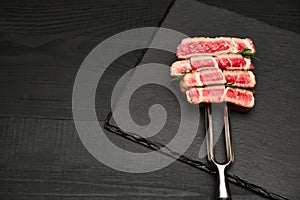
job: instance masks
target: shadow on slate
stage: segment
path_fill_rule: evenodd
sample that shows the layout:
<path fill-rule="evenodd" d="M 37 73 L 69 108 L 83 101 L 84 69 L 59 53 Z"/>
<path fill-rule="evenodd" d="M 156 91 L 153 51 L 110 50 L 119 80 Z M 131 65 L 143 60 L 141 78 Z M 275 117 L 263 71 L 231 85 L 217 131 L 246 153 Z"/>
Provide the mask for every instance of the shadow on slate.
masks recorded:
<path fill-rule="evenodd" d="M 300 173 L 297 167 L 300 163 L 298 142 L 300 138 L 299 134 L 299 104 L 297 100 L 300 96 L 298 75 L 299 71 L 297 64 L 300 60 L 295 52 L 299 51 L 300 38 L 298 34 L 271 26 L 250 18 L 244 17 L 230 11 L 210 6 L 194 1 L 177 0 L 171 9 L 161 27 L 173 29 L 191 36 L 204 36 L 213 37 L 222 35 L 226 36 L 247 37 L 253 39 L 257 49 L 257 56 L 262 61 L 254 63 L 257 80 L 256 97 L 256 106 L 249 113 L 241 113 L 231 112 L 231 123 L 233 147 L 235 162 L 228 172 L 261 187 L 272 193 L 276 193 L 290 199 L 296 199 L 300 194 L 296 186 L 300 184 Z M 143 100 L 139 107 L 131 106 L 130 114 L 138 124 L 144 125 L 149 123 L 149 118 L 143 116 L 151 104 L 161 102 L 168 112 L 168 121 L 171 125 L 166 124 L 163 130 L 166 135 L 173 135 L 180 122 L 180 112 L 176 109 L 177 103 L 175 97 L 166 90 L 149 86 L 141 90 L 139 95 L 132 97 L 131 103 Z M 147 63 L 155 60 L 168 65 L 175 60 L 175 56 L 157 51 L 148 50 L 140 63 Z M 203 140 L 203 127 L 200 123 L 199 133 L 192 145 L 185 155 L 190 159 L 201 161 L 197 157 L 200 145 Z M 156 138 L 155 140 L 164 144 L 164 138 Z"/>
<path fill-rule="evenodd" d="M 300 2 L 297 0 L 273 0 L 271 4 L 269 0 L 233 0 L 229 1 L 209 0 L 198 0 L 199 2 L 218 7 L 227 9 L 235 12 L 243 16 L 254 18 L 268 24 L 299 33 L 300 33 Z"/>

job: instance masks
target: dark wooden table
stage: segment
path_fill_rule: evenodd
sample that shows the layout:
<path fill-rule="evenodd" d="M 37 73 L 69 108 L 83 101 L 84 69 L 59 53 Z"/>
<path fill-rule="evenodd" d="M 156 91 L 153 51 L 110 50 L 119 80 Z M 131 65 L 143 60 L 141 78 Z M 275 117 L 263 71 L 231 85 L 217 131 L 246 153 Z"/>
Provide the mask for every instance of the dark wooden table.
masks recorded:
<path fill-rule="evenodd" d="M 174 29 L 191 36 L 196 35 L 216 36 L 221 35 L 248 36 L 255 41 L 261 62 L 255 62 L 258 83 L 256 96 L 257 104 L 252 112 L 244 114 L 232 113 L 233 142 L 236 161 L 229 172 L 258 187 L 262 187 L 275 198 L 281 199 L 277 194 L 289 199 L 298 199 L 300 195 L 299 187 L 300 183 L 299 114 L 299 72 L 300 10 L 299 1 L 288 0 L 262 1 L 218 1 L 212 0 L 186 1 L 182 0 L 148 1 L 133 0 L 121 1 L 110 0 L 104 1 L 89 0 L 80 2 L 64 1 L 0 1 L 0 89 L 0 199 L 214 199 L 215 184 L 215 176 L 179 160 L 165 168 L 151 173 L 133 174 L 116 171 L 102 164 L 87 151 L 77 134 L 72 115 L 72 91 L 76 74 L 81 64 L 90 51 L 105 39 L 122 31 L 138 27 L 155 26 Z M 175 59 L 174 55 L 166 52 L 137 50 L 122 56 L 113 62 L 100 81 L 96 96 L 96 108 L 99 122 L 103 127 L 111 110 L 110 97 L 115 84 L 122 75 L 140 62 L 160 62 L 168 64 Z M 132 116 L 140 124 L 148 124 L 149 119 L 143 115 L 152 103 L 167 102 L 164 106 L 171 113 L 169 121 L 178 121 L 180 114 L 176 108 L 176 99 L 166 89 L 151 85 L 142 89 L 132 100 Z M 118 146 L 136 152 L 144 152 L 148 149 L 106 130 L 107 137 Z M 233 199 L 264 199 L 260 194 L 254 193 L 237 184 L 230 184 Z M 178 124 L 172 123 L 164 127 L 165 134 L 171 134 Z M 193 158 L 193 149 L 186 156 Z M 197 140 L 192 144 L 197 147 Z M 142 99 L 146 104 L 140 104 Z"/>

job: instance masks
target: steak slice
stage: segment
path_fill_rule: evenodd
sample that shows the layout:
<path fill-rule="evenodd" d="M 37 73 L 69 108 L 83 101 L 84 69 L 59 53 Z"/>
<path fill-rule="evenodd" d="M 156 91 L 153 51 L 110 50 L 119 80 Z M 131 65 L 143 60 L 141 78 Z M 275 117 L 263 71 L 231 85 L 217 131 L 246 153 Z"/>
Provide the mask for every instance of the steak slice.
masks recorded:
<path fill-rule="evenodd" d="M 190 63 L 192 72 L 193 71 L 199 71 L 203 69 L 212 68 L 218 68 L 218 63 L 217 63 L 215 58 L 211 56 L 194 56 L 190 58 Z"/>
<path fill-rule="evenodd" d="M 181 61 L 177 61 L 173 63 L 172 64 L 170 68 L 170 74 L 172 77 L 176 76 L 180 76 L 186 73 L 191 71 L 192 67 L 191 69 L 190 61 L 188 60 L 179 60 Z"/>
<path fill-rule="evenodd" d="M 224 99 L 225 102 L 227 102 L 243 107 L 248 108 L 252 108 L 254 105 L 255 99 L 252 92 L 244 89 L 234 88 L 226 88 Z"/>
<path fill-rule="evenodd" d="M 224 76 L 227 83 L 233 86 L 245 88 L 251 88 L 255 87 L 256 83 L 255 76 L 252 71 L 228 71 L 224 70 L 223 73 Z"/>
<path fill-rule="evenodd" d="M 216 68 L 211 68 L 209 69 L 203 70 L 199 72 L 194 72 L 186 74 L 184 76 L 180 83 L 180 87 L 183 92 L 192 87 L 198 87 L 206 85 L 222 85 L 226 83 L 224 76 L 221 70 Z"/>
<path fill-rule="evenodd" d="M 255 99 L 252 92 L 244 89 L 234 88 L 226 88 L 225 90 L 225 86 L 207 86 L 209 87 L 199 88 L 191 88 L 188 90 L 186 92 L 188 102 L 193 103 L 191 104 L 210 103 L 215 103 L 228 102 L 241 107 L 246 108 L 252 108 L 254 105 Z"/>
<path fill-rule="evenodd" d="M 191 88 L 188 90 L 186 92 L 188 102 L 193 103 L 191 104 L 210 103 L 219 103 L 223 101 L 224 97 L 225 90 L 225 86 L 208 86 L 210 87 L 200 88 Z"/>
<path fill-rule="evenodd" d="M 223 70 L 251 70 L 254 68 L 250 58 L 244 58 L 242 55 L 238 54 L 223 54 L 215 57 L 217 63 L 219 68 Z"/>
<path fill-rule="evenodd" d="M 213 68 L 219 68 L 223 70 L 251 70 L 253 69 L 253 65 L 250 58 L 245 58 L 241 55 L 237 54 L 221 54 L 223 55 L 218 55 L 214 57 L 210 56 L 194 56 L 189 59 L 191 60 L 183 60 L 177 61 L 172 64 L 170 68 L 170 72 L 171 76 L 179 76 L 192 71 L 200 71 L 204 69 Z"/>
<path fill-rule="evenodd" d="M 185 59 L 193 56 L 202 55 L 214 55 L 230 53 L 236 53 L 246 48 L 250 49 L 252 53 L 255 53 L 255 48 L 253 43 L 251 39 L 247 38 L 243 39 L 238 38 L 222 37 L 211 38 L 205 37 L 195 37 L 193 38 L 189 38 L 183 39 L 180 45 L 178 45 L 177 50 L 177 57 L 180 59 Z"/>

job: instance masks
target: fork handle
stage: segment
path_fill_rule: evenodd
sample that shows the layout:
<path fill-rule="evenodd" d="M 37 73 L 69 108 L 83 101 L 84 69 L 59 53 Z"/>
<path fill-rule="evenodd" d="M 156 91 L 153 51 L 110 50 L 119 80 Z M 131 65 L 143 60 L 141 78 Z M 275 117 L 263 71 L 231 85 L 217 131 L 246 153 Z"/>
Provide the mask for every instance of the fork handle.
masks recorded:
<path fill-rule="evenodd" d="M 218 171 L 218 183 L 219 187 L 217 188 L 219 188 L 218 195 L 218 199 L 222 199 L 226 200 L 227 199 L 231 199 L 229 188 L 226 180 L 225 172 L 227 165 L 222 165 L 216 164 Z"/>

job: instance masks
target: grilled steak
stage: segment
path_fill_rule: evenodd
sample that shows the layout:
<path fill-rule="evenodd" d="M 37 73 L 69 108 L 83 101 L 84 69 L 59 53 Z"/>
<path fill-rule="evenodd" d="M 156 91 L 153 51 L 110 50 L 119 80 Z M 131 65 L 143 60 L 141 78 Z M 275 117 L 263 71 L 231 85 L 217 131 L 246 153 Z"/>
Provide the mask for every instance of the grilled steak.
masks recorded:
<path fill-rule="evenodd" d="M 215 58 L 218 64 L 218 67 L 223 70 L 251 70 L 253 69 L 253 65 L 250 58 L 244 58 L 242 55 L 238 54 L 221 54 L 223 55 L 219 55 Z"/>
<path fill-rule="evenodd" d="M 255 76 L 252 71 L 225 71 L 227 70 L 223 71 L 223 74 L 225 78 L 226 82 L 232 86 L 240 87 L 245 88 L 252 88 L 254 87 L 256 83 Z"/>
<path fill-rule="evenodd" d="M 198 88 L 190 88 L 190 89 L 186 91 L 187 99 L 190 103 L 194 104 L 207 103 L 218 103 L 223 102 L 225 90 L 225 86 L 208 86 L 210 87 Z"/>
<path fill-rule="evenodd" d="M 228 102 L 246 108 L 252 108 L 254 105 L 255 100 L 252 92 L 244 89 L 234 88 L 226 88 L 225 90 L 225 86 L 207 86 L 209 87 L 199 88 L 190 88 L 190 89 L 186 91 L 187 99 L 190 103 L 194 104 L 207 103 L 215 103 Z"/>
<path fill-rule="evenodd" d="M 186 91 L 188 89 L 192 87 L 197 87 L 207 85 L 222 85 L 226 82 L 223 74 L 221 70 L 216 68 L 212 68 L 204 70 L 203 70 L 199 72 L 195 72 L 189 73 L 185 75 L 184 76 L 180 83 L 180 87 L 182 91 Z"/>
<path fill-rule="evenodd" d="M 170 72 L 171 76 L 178 76 L 183 78 L 180 82 L 181 91 L 186 93 L 187 99 L 191 104 L 214 103 L 229 102 L 231 108 L 237 108 L 238 111 L 243 111 L 250 110 L 254 105 L 255 100 L 253 92 L 255 89 L 256 81 L 255 76 L 251 70 L 254 68 L 250 58 L 253 57 L 256 51 L 252 40 L 248 38 L 242 39 L 238 38 L 224 37 L 209 38 L 205 37 L 184 38 L 177 48 L 177 57 L 184 60 L 175 61 L 170 68 Z"/>
<path fill-rule="evenodd" d="M 209 85 L 222 85 L 226 83 L 231 86 L 237 87 L 248 88 L 254 88 L 256 83 L 255 76 L 252 71 L 226 71 L 226 70 L 222 72 L 220 69 L 214 68 L 209 68 L 211 69 L 202 70 L 199 72 L 192 72 L 184 75 L 183 79 L 180 81 L 180 85 L 181 91 L 185 92 L 188 89 L 192 87 L 199 87 Z"/>
<path fill-rule="evenodd" d="M 226 88 L 225 96 L 224 97 L 224 101 L 227 102 L 232 103 L 239 106 L 247 108 L 252 108 L 254 105 L 255 100 L 252 92 L 244 89 L 234 88 Z"/>
<path fill-rule="evenodd" d="M 195 71 L 201 71 L 202 69 L 213 68 L 219 68 L 223 70 L 251 70 L 253 69 L 253 65 L 250 59 L 246 58 L 245 59 L 242 55 L 236 54 L 221 54 L 223 55 L 218 55 L 213 57 L 211 56 L 194 56 L 189 59 L 191 60 L 185 60 L 177 61 L 173 63 L 170 69 L 170 72 L 171 76 L 177 76 L 182 75 L 188 72 Z"/>
<path fill-rule="evenodd" d="M 212 38 L 202 37 L 195 37 L 193 38 L 189 38 L 183 39 L 181 43 L 177 48 L 177 57 L 180 59 L 185 59 L 193 56 L 200 55 L 214 55 L 230 53 L 236 53 L 246 48 L 251 49 L 252 53 L 255 53 L 255 48 L 252 41 L 248 38 L 244 39 L 237 38 L 223 37 Z"/>

